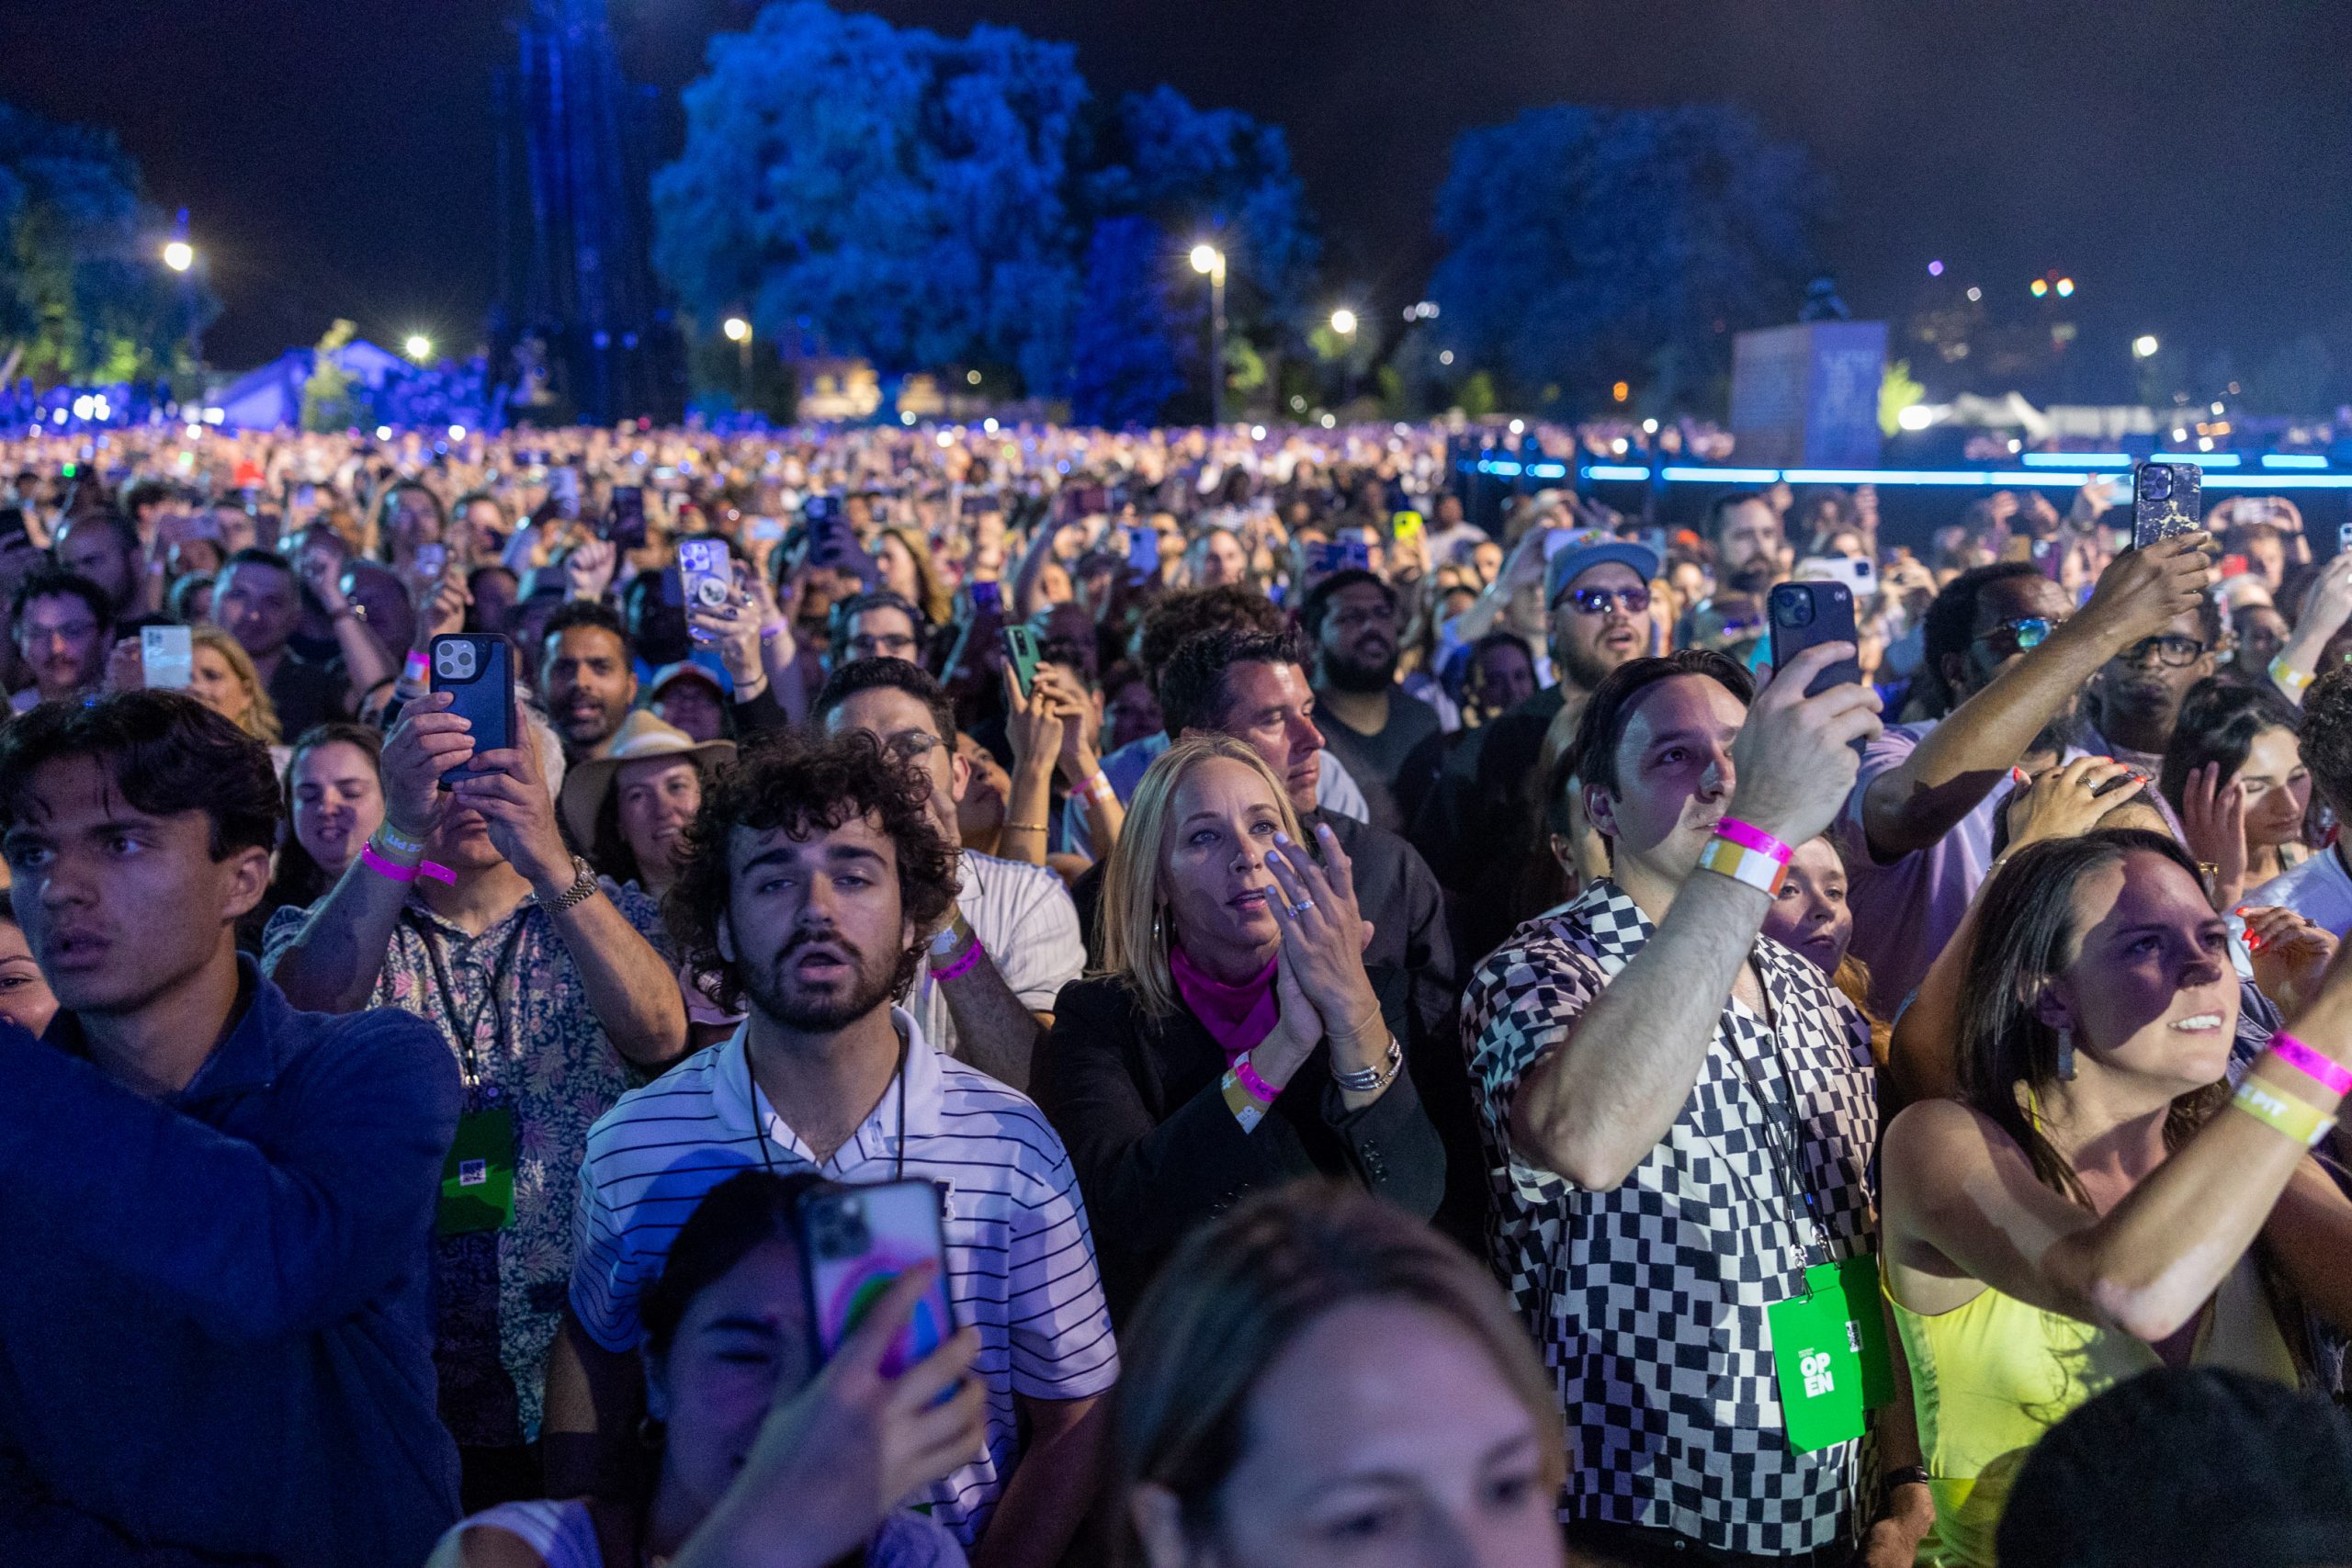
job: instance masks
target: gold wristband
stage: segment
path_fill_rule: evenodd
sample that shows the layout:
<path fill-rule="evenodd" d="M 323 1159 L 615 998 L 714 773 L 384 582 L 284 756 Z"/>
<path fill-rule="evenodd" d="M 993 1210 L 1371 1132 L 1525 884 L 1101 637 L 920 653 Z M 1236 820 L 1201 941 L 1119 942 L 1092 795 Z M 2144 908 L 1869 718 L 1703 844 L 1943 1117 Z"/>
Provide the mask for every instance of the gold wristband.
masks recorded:
<path fill-rule="evenodd" d="M 2312 684 L 2317 677 L 2313 673 L 2301 671 L 2290 664 L 2282 652 L 2274 658 L 2267 668 L 2267 673 L 2273 681 L 2298 695 Z"/>
<path fill-rule="evenodd" d="M 2230 1101 L 2233 1107 L 2253 1116 L 2305 1146 L 2316 1146 L 2335 1126 L 2335 1121 L 2306 1102 L 2280 1093 L 2250 1076 L 2241 1083 Z"/>

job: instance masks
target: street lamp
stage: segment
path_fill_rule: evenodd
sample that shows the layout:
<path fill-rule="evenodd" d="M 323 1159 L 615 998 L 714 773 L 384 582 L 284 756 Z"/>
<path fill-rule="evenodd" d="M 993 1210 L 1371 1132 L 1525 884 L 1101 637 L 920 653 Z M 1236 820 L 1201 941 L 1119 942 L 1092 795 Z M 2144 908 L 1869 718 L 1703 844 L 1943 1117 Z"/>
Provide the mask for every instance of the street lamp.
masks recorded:
<path fill-rule="evenodd" d="M 187 241 L 175 239 L 165 243 L 162 251 L 163 263 L 173 272 L 184 274 L 189 271 L 194 263 L 195 254 L 191 245 Z"/>
<path fill-rule="evenodd" d="M 430 359 L 433 350 L 433 342 L 425 333 L 409 333 L 404 342 L 404 351 L 413 361 L 422 365 Z"/>
<path fill-rule="evenodd" d="M 1330 318 L 1331 330 L 1342 336 L 1352 339 L 1358 325 L 1357 316 L 1351 309 L 1340 308 L 1333 311 Z"/>
<path fill-rule="evenodd" d="M 2142 359 L 2153 358 L 2160 350 L 2160 342 L 2154 334 L 2143 334 L 2136 337 L 2132 345 L 2134 357 Z"/>
<path fill-rule="evenodd" d="M 1189 256 L 1193 268 L 1209 278 L 1211 287 L 1210 367 L 1212 403 L 1212 424 L 1222 426 L 1224 405 L 1227 257 L 1220 250 L 1205 242 L 1193 246 Z"/>
<path fill-rule="evenodd" d="M 747 403 L 751 396 L 752 326 L 747 319 L 740 316 L 730 316 L 722 322 L 722 331 L 725 336 L 738 345 L 739 369 L 739 396 Z"/>

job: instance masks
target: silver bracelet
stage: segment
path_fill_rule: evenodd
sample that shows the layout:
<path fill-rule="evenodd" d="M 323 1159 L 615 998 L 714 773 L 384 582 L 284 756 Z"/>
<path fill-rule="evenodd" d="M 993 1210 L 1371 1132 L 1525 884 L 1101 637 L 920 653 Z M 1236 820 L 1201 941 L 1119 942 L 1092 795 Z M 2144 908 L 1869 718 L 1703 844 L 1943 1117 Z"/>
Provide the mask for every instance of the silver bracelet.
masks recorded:
<path fill-rule="evenodd" d="M 1332 1079 L 1345 1091 L 1360 1093 L 1377 1093 L 1385 1090 L 1396 1076 L 1402 1062 L 1401 1047 L 1392 1032 L 1389 1036 L 1385 1061 L 1380 1067 L 1344 1072 L 1333 1067 Z"/>

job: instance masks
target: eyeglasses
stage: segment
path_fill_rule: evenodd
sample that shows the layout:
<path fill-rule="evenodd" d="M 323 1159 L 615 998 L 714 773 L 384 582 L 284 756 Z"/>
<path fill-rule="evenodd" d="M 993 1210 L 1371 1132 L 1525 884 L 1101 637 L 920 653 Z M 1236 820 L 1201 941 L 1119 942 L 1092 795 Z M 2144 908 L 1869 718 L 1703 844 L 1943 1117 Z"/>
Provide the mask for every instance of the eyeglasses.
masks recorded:
<path fill-rule="evenodd" d="M 2152 654 L 2164 667 L 2185 668 L 2194 663 L 2207 652 L 2208 645 L 2201 640 L 2178 635 L 2165 635 L 2143 639 L 2123 650 L 2118 657 L 2120 662 L 2135 666 L 2146 662 Z"/>
<path fill-rule="evenodd" d="M 2009 653 L 2020 653 L 2040 647 L 2064 621 L 2049 617 L 2024 617 L 2000 623 L 1974 638 L 1974 642 L 1996 645 L 2006 643 Z"/>
<path fill-rule="evenodd" d="M 1396 618 L 1396 608 L 1384 603 L 1366 607 L 1337 610 L 1330 614 L 1330 622 L 1342 631 L 1354 631 L 1372 625 L 1393 626 Z"/>
<path fill-rule="evenodd" d="M 1636 586 L 1618 589 L 1589 588 L 1573 590 L 1565 596 L 1579 614 L 1600 615 L 1611 613 L 1622 604 L 1628 613 L 1638 615 L 1647 612 L 1652 595 L 1646 587 Z"/>
<path fill-rule="evenodd" d="M 910 657 L 917 645 L 917 638 L 901 634 L 856 635 L 849 639 L 850 649 L 856 658 L 865 659 L 882 657 Z"/>

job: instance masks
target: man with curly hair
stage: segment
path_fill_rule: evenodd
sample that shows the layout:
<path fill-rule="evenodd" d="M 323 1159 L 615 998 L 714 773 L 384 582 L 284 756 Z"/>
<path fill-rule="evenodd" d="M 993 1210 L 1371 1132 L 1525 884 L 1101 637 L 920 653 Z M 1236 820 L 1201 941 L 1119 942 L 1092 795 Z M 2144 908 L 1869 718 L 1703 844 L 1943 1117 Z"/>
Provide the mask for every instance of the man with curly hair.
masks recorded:
<path fill-rule="evenodd" d="M 1117 1374 L 1115 1349 L 1079 1189 L 1060 1140 L 1029 1099 L 936 1049 L 900 1001 L 956 888 L 956 859 L 929 816 L 931 784 L 861 730 L 829 739 L 763 737 L 716 784 L 688 835 L 687 860 L 667 902 L 673 931 L 694 966 L 717 976 L 722 1003 L 747 1010 L 738 1032 L 623 1100 L 593 1129 L 580 1179 L 570 1323 L 548 1378 L 548 1486 L 558 1497 L 590 1490 L 634 1435 L 643 1405 L 638 1305 L 702 1194 L 740 1170 L 810 1171 L 846 1184 L 925 1179 L 944 1189 L 947 1281 L 959 1322 L 978 1325 L 984 1339 L 977 1374 L 988 1383 L 988 1450 L 930 1491 L 928 1509 L 990 1564 L 1056 1562 L 1075 1534 L 1092 1492 L 1095 1442 L 1081 1424 Z"/>

